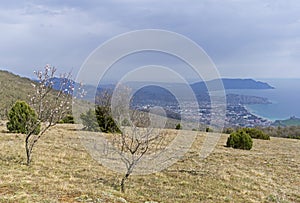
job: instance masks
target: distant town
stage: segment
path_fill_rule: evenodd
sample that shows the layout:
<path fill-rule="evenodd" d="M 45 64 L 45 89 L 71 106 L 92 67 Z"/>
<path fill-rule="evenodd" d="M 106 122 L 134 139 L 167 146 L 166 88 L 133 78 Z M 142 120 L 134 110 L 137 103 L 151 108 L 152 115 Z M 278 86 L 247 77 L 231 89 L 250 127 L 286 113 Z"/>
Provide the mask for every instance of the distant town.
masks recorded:
<path fill-rule="evenodd" d="M 240 104 L 229 104 L 226 108 L 226 113 L 225 124 L 224 122 L 225 127 L 256 127 L 254 126 L 266 127 L 272 125 L 272 121 L 259 117 L 251 113 L 246 109 L 244 105 Z M 166 110 L 168 117 L 176 119 L 180 119 L 184 115 L 184 120 L 194 121 L 198 121 L 202 124 L 209 126 L 211 121 L 211 105 L 208 103 L 195 106 L 194 104 L 190 104 L 186 103 L 189 108 L 183 112 L 177 104 L 166 104 L 162 107 Z M 144 104 L 135 104 L 134 108 L 140 110 L 147 111 L 156 105 L 154 103 L 148 104 L 142 103 Z"/>
<path fill-rule="evenodd" d="M 132 104 L 132 108 L 144 111 L 149 111 L 152 107 L 157 106 L 163 107 L 166 113 L 169 118 L 186 120 L 200 123 L 207 126 L 211 125 L 212 114 L 216 114 L 220 113 L 220 119 L 224 116 L 224 112 L 220 112 L 212 111 L 210 97 L 204 82 L 199 82 L 191 85 L 197 99 L 197 102 L 190 102 L 188 96 L 184 95 L 184 91 L 182 91 L 181 100 L 183 103 L 179 105 L 178 101 L 170 92 L 163 88 L 163 83 L 145 87 L 138 91 L 134 96 Z M 223 119 L 225 127 L 255 127 L 257 126 L 264 127 L 272 125 L 272 121 L 265 119 L 253 114 L 246 109 L 245 105 L 254 104 L 270 104 L 270 102 L 267 98 L 247 95 L 228 93 L 226 96 L 226 104 L 220 104 L 220 106 L 226 106 L 226 112 L 225 123 Z M 274 89 L 269 84 L 249 79 L 222 79 L 225 89 Z M 180 84 L 177 84 L 170 87 L 184 90 Z M 208 84 L 214 84 L 215 81 L 209 81 Z M 134 88 L 135 83 L 131 83 L 131 88 Z M 214 116 L 214 118 L 218 118 L 218 116 Z"/>

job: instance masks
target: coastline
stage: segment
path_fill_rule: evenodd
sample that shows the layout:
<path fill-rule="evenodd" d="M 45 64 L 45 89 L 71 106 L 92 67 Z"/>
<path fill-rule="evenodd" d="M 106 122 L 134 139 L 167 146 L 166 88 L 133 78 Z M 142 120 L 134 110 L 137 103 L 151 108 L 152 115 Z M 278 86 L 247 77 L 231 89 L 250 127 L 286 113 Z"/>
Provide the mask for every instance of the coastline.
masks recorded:
<path fill-rule="evenodd" d="M 251 108 L 251 104 L 247 105 L 243 105 L 243 106 L 246 110 L 247 111 L 251 114 L 257 117 L 268 120 L 269 121 L 274 122 L 279 119 L 275 118 L 271 118 L 260 115 L 259 114 L 259 113 Z M 268 105 L 266 104 L 261 104 L 264 105 Z"/>

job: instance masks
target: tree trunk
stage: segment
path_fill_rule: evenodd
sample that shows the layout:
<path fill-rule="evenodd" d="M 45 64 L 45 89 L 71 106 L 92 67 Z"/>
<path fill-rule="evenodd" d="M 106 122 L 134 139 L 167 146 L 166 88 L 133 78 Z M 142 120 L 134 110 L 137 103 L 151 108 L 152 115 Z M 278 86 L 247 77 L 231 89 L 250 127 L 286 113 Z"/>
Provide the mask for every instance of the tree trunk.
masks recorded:
<path fill-rule="evenodd" d="M 27 165 L 29 166 L 31 161 L 31 153 L 29 148 L 29 144 L 27 141 L 25 145 L 27 146 L 25 146 L 26 150 L 27 161 Z"/>
<path fill-rule="evenodd" d="M 31 153 L 30 146 L 28 145 L 30 145 L 29 141 L 30 135 L 27 135 L 25 142 L 26 156 L 27 160 L 26 164 L 29 166 L 31 162 Z"/>
<path fill-rule="evenodd" d="M 121 192 L 124 193 L 125 193 L 125 182 L 128 178 L 130 174 L 128 172 L 122 179 L 120 186 L 121 186 Z"/>

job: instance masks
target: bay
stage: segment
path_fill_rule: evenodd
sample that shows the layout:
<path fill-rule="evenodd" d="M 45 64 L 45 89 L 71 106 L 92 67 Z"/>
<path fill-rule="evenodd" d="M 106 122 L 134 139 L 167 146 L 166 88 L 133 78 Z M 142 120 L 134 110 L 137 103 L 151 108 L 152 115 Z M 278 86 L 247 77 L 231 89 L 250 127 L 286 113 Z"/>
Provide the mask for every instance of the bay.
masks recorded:
<path fill-rule="evenodd" d="M 246 108 L 252 113 L 261 117 L 266 118 L 273 121 L 276 120 L 281 120 L 289 118 L 292 116 L 300 117 L 300 79 L 259 79 L 259 81 L 266 82 L 276 89 L 259 90 L 255 89 L 255 90 L 251 89 L 241 90 L 226 90 L 227 93 L 234 93 L 246 95 L 250 95 L 264 97 L 269 99 L 273 103 L 269 104 L 265 104 L 247 105 Z"/>

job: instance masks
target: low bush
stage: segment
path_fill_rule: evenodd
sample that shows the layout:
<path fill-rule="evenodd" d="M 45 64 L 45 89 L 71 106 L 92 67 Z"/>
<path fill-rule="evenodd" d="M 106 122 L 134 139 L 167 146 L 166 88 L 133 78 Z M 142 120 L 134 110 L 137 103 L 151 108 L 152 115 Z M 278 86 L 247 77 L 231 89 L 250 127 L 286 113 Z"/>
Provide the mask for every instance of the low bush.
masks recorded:
<path fill-rule="evenodd" d="M 39 134 L 40 132 L 40 125 L 38 122 L 38 118 L 35 111 L 24 101 L 17 101 L 13 106 L 9 112 L 8 115 L 9 122 L 8 120 L 7 124 L 7 128 L 9 132 L 26 134 L 31 134 L 29 133 L 35 134 Z"/>
<path fill-rule="evenodd" d="M 72 115 L 68 115 L 65 117 L 60 121 L 58 122 L 61 124 L 74 124 L 75 123 L 74 118 Z"/>
<path fill-rule="evenodd" d="M 181 124 L 179 123 L 178 123 L 175 128 L 177 130 L 181 130 L 182 128 Z"/>
<path fill-rule="evenodd" d="M 250 138 L 257 139 L 270 140 L 270 136 L 269 135 L 265 133 L 261 130 L 254 128 L 244 128 L 244 131 L 250 135 L 252 137 Z"/>
<path fill-rule="evenodd" d="M 223 131 L 223 133 L 228 134 L 230 134 L 234 132 L 234 129 L 232 128 L 225 128 Z"/>
<path fill-rule="evenodd" d="M 251 136 L 244 130 L 238 130 L 238 131 L 231 133 L 228 139 L 227 140 L 227 147 L 232 147 L 238 149 L 250 150 L 252 147 L 253 142 Z"/>
<path fill-rule="evenodd" d="M 82 123 L 84 127 L 84 130 L 98 132 L 96 131 L 100 131 L 100 128 L 96 118 L 96 114 L 94 110 L 90 109 L 85 113 L 80 115 L 80 119 L 82 120 Z"/>
<path fill-rule="evenodd" d="M 209 127 L 206 127 L 205 132 L 213 132 L 213 129 Z"/>
<path fill-rule="evenodd" d="M 260 129 L 263 131 L 263 132 L 271 137 L 281 137 L 285 138 L 300 139 L 300 126 L 286 126 L 288 127 L 280 126 L 271 126 Z"/>

